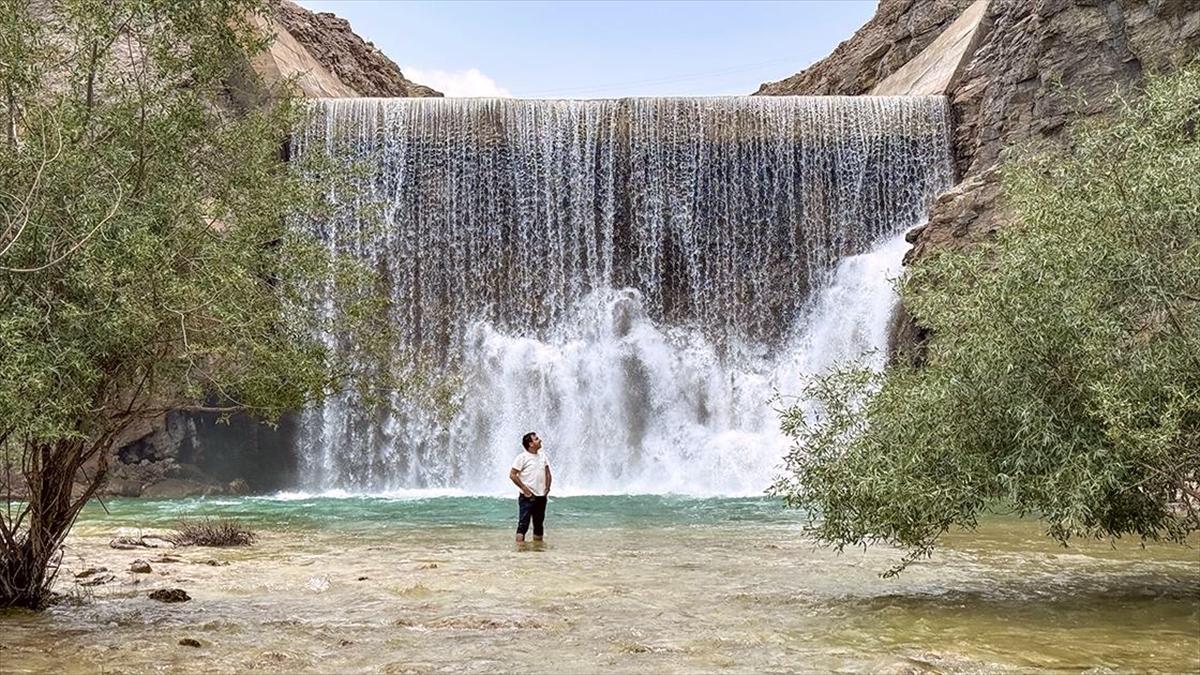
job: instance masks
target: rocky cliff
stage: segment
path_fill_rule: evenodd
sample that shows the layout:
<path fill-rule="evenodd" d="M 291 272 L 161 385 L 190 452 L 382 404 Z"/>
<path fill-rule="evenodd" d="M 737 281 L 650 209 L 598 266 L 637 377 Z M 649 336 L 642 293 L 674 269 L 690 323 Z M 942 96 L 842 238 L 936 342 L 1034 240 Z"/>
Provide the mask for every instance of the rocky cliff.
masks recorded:
<path fill-rule="evenodd" d="M 405 78 L 399 67 L 371 43 L 364 40 L 353 31 L 348 21 L 330 13 L 309 11 L 288 0 L 278 0 L 273 19 L 277 40 L 271 51 L 282 52 L 286 60 L 296 56 L 307 57 L 336 82 L 331 88 L 339 93 L 331 94 L 313 92 L 308 95 L 324 96 L 328 95 L 357 97 L 435 97 L 443 95 L 427 86 L 414 83 Z M 311 63 L 304 63 L 298 68 L 307 68 L 309 72 L 316 70 Z M 296 55 L 294 45 L 298 45 L 304 53 Z"/>
<path fill-rule="evenodd" d="M 969 246 L 992 235 L 1005 222 L 998 166 L 1015 149 L 1064 142 L 1073 123 L 1112 111 L 1112 95 L 1136 90 L 1147 73 L 1170 69 L 1200 54 L 1200 3 L 1193 0 L 986 0 L 979 36 L 944 92 L 949 97 L 955 119 L 954 147 L 960 182 L 937 200 L 926 226 L 913 233 L 909 262 L 938 249 Z M 828 57 L 790 78 L 760 86 L 759 95 L 864 94 L 934 42 L 940 33 L 973 4 L 971 0 L 881 0 L 876 16 Z M 913 355 L 923 336 L 921 329 L 906 322 L 901 325 L 896 339 L 901 350 Z"/>
<path fill-rule="evenodd" d="M 843 42 L 827 57 L 791 77 L 761 85 L 754 95 L 858 95 L 868 93 L 878 83 L 915 57 L 935 40 L 948 25 L 971 4 L 974 0 L 880 0 L 876 15 L 849 39 Z"/>

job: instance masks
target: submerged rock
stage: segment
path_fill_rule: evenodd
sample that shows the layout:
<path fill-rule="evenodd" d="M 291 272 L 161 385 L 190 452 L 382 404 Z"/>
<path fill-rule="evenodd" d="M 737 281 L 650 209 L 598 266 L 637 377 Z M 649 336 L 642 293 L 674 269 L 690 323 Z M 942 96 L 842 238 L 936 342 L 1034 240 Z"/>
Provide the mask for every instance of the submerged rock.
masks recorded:
<path fill-rule="evenodd" d="M 150 592 L 148 596 L 150 599 L 166 603 L 170 603 L 185 602 L 191 599 L 189 595 L 182 589 L 174 588 L 176 589 L 160 589 Z"/>
<path fill-rule="evenodd" d="M 90 577 L 102 572 L 107 572 L 109 568 L 101 566 L 102 567 L 87 568 L 79 572 L 74 575 L 76 579 L 80 579 Z"/>
<path fill-rule="evenodd" d="M 98 574 L 80 582 L 79 585 L 88 587 L 102 585 L 116 580 L 116 576 L 112 574 L 103 573 L 105 574 Z"/>
<path fill-rule="evenodd" d="M 202 645 L 199 641 L 193 638 L 183 638 L 179 640 L 178 644 L 182 646 L 195 647 L 201 647 Z"/>

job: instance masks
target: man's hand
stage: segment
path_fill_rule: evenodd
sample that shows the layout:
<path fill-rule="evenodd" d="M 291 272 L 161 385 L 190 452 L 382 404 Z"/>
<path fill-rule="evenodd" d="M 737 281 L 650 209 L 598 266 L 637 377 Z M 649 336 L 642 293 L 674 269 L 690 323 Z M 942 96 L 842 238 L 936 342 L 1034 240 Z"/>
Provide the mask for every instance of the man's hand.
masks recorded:
<path fill-rule="evenodd" d="M 528 498 L 532 499 L 534 496 L 533 492 L 527 487 L 523 487 L 522 491 L 524 496 Z"/>

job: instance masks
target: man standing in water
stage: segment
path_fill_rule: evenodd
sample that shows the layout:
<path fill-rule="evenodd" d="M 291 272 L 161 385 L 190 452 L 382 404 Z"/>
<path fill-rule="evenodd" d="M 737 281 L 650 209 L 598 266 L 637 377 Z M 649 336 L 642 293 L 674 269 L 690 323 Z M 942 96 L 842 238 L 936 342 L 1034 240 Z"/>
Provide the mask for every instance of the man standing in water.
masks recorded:
<path fill-rule="evenodd" d="M 533 541 L 542 541 L 544 532 L 543 527 L 547 503 L 547 498 L 551 485 L 552 477 L 548 461 L 544 453 L 540 453 L 542 442 L 535 432 L 529 432 L 522 437 L 523 452 L 515 458 L 509 474 L 510 480 L 522 491 L 518 498 L 519 516 L 516 538 L 518 545 L 523 544 L 531 519 L 533 524 Z"/>

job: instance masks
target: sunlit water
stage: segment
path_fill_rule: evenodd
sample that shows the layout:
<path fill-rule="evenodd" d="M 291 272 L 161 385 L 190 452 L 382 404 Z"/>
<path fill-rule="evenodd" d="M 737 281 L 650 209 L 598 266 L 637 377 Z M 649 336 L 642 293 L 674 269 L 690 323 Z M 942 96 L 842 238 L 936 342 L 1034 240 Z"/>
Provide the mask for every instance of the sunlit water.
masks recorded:
<path fill-rule="evenodd" d="M 1194 672 L 1200 669 L 1200 561 L 1194 548 L 1089 542 L 1063 550 L 1045 538 L 1036 524 L 1008 519 L 989 520 L 978 533 L 950 536 L 936 557 L 891 580 L 878 576 L 898 555 L 884 548 L 835 554 L 804 539 L 802 516 L 763 499 L 700 499 L 664 496 L 578 496 L 551 498 L 544 549 L 516 551 L 512 539 L 515 499 L 411 494 L 394 498 L 304 498 L 110 502 L 108 515 L 91 506 L 69 540 L 58 590 L 70 591 L 73 571 L 106 565 L 118 579 L 95 588 L 90 604 L 0 615 L 0 670 L 7 672 L 641 672 L 1110 672 Z M 257 527 L 263 537 L 253 547 L 238 549 L 186 548 L 166 552 L 183 562 L 154 563 L 163 551 L 116 551 L 107 545 L 114 535 L 168 528 L 182 515 L 236 515 Z M 150 589 L 185 588 L 193 600 L 167 606 L 146 598 Z M 126 572 L 134 558 L 151 559 L 152 574 Z M 180 638 L 199 639 L 201 648 L 179 646 Z"/>

